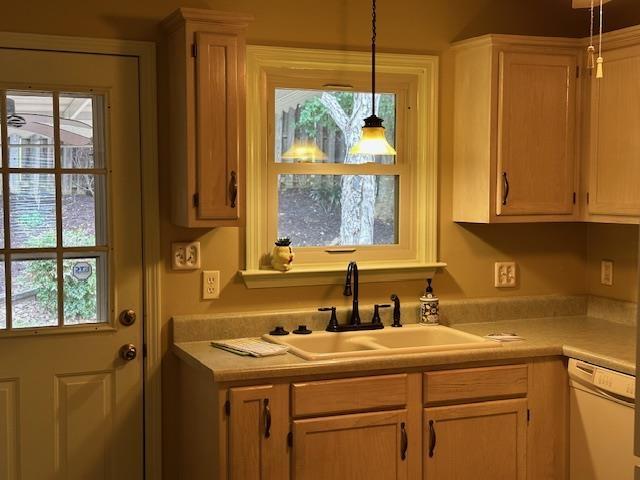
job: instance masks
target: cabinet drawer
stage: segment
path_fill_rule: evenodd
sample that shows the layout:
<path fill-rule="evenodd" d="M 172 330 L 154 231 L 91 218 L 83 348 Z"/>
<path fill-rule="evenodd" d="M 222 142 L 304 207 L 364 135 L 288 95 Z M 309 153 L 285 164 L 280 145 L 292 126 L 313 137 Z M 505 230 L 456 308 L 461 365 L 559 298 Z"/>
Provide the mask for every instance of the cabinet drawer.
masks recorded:
<path fill-rule="evenodd" d="M 298 383 L 292 384 L 292 413 L 294 417 L 362 411 L 393 407 L 403 406 L 407 403 L 408 389 L 408 375 L 404 374 L 390 375 Z"/>
<path fill-rule="evenodd" d="M 527 365 L 509 365 L 507 366 L 489 367 L 430 372 L 424 373 L 423 394 L 425 404 L 440 404 L 450 402 L 468 401 L 523 396 L 527 394 Z"/>

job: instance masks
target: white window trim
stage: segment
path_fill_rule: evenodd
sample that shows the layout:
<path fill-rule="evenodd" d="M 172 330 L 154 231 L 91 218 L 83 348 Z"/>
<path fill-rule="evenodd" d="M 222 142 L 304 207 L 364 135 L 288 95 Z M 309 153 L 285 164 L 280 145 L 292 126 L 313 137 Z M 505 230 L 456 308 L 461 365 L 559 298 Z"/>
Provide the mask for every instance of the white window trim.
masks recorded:
<path fill-rule="evenodd" d="M 267 70 L 271 68 L 318 69 L 344 69 L 346 64 L 351 71 L 370 72 L 370 53 L 359 52 L 256 46 L 247 46 L 247 168 L 246 200 L 247 204 L 246 227 L 246 269 L 239 272 L 248 288 L 261 288 L 281 286 L 338 284 L 342 282 L 346 262 L 310 266 L 296 265 L 288 273 L 260 268 L 260 259 L 269 252 L 264 251 L 267 240 L 267 179 L 268 146 L 266 108 L 264 100 Z M 416 123 L 417 138 L 416 151 L 416 215 L 415 232 L 417 245 L 415 258 L 399 261 L 368 261 L 359 263 L 362 282 L 422 279 L 447 265 L 437 261 L 437 177 L 438 57 L 432 55 L 377 54 L 376 66 L 379 73 L 392 73 L 416 76 L 418 81 Z"/>

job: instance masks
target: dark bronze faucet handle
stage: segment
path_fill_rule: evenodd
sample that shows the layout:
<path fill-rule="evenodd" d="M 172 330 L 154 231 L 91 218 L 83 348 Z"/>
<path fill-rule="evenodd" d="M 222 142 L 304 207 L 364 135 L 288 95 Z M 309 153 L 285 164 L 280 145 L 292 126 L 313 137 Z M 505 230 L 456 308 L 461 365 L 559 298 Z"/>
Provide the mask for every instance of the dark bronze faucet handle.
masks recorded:
<path fill-rule="evenodd" d="M 331 317 L 328 324 L 326 328 L 326 331 L 330 331 L 334 332 L 338 330 L 338 324 L 336 312 L 336 307 L 322 307 L 317 310 L 323 312 L 327 311 L 331 311 Z"/>
<path fill-rule="evenodd" d="M 374 311 L 372 321 L 373 324 L 380 324 L 381 322 L 379 311 L 380 308 L 388 308 L 392 306 L 389 304 L 384 304 L 378 305 L 380 304 L 375 304 L 374 307 Z"/>

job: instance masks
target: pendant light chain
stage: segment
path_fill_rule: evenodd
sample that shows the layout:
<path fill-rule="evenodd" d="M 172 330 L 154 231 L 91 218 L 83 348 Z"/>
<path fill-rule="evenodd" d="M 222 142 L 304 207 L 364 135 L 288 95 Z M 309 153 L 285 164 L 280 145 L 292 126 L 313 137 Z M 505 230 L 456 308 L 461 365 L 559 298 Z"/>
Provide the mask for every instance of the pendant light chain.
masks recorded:
<path fill-rule="evenodd" d="M 600 4 L 599 13 L 600 16 L 599 21 L 599 46 L 598 57 L 596 60 L 596 79 L 602 79 L 604 76 L 603 70 L 603 66 L 604 60 L 602 54 L 602 47 L 603 25 L 603 0 L 600 0 Z"/>
<path fill-rule="evenodd" d="M 371 40 L 372 42 L 371 47 L 372 55 L 372 114 L 375 115 L 375 101 L 376 79 L 375 69 L 376 53 L 376 0 L 372 0 L 372 36 Z"/>

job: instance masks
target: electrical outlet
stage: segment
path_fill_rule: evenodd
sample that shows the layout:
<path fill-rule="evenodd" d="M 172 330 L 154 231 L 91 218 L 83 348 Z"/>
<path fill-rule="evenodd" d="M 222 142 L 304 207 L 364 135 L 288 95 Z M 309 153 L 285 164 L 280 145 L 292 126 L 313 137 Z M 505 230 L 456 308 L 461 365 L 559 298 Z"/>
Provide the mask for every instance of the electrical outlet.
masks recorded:
<path fill-rule="evenodd" d="M 601 263 L 601 281 L 600 279 L 602 285 L 611 286 L 613 285 L 614 266 L 614 262 L 611 260 L 602 260 Z"/>
<path fill-rule="evenodd" d="M 220 291 L 220 271 L 202 271 L 202 296 L 203 300 L 218 299 Z"/>
<path fill-rule="evenodd" d="M 201 265 L 200 242 L 190 242 L 186 243 L 172 243 L 172 269 L 177 270 L 194 270 L 199 269 Z"/>
<path fill-rule="evenodd" d="M 515 262 L 495 262 L 495 272 L 494 283 L 495 287 L 500 288 L 511 288 L 516 287 L 517 283 L 517 271 Z"/>

